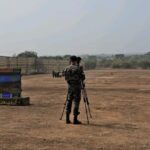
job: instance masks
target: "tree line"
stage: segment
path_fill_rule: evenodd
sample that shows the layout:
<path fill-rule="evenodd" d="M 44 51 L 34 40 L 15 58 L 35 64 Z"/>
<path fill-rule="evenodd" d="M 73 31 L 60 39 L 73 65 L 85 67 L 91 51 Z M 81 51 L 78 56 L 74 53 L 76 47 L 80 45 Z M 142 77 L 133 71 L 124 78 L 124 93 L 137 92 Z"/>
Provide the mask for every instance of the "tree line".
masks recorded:
<path fill-rule="evenodd" d="M 95 69 L 108 68 L 112 68 L 135 69 L 137 68 L 150 69 L 150 52 L 147 53 L 139 55 L 127 55 L 123 54 L 109 55 L 82 55 L 84 66 L 86 70 Z M 70 55 L 58 56 L 42 56 L 38 57 L 38 55 L 36 52 L 32 51 L 26 51 L 17 55 L 17 57 L 29 57 L 42 58 L 47 59 L 64 60 L 69 60 Z"/>
<path fill-rule="evenodd" d="M 140 55 L 128 55 L 120 54 L 107 57 L 102 57 L 98 58 L 98 67 L 103 68 L 115 68 L 132 69 L 140 68 L 145 69 L 149 69 L 150 67 L 150 52 L 148 52 L 148 53 Z"/>

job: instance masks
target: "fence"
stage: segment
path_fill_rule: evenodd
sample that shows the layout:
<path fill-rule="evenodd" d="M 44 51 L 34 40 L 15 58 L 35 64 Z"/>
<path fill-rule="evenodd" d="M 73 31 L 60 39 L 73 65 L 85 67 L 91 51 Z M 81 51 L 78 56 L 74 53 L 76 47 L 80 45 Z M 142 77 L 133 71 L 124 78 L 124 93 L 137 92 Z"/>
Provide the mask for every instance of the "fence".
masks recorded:
<path fill-rule="evenodd" d="M 62 71 L 68 64 L 68 60 L 61 60 L 51 59 L 35 58 L 30 58 L 14 57 L 8 57 L 0 56 L 0 68 L 20 68 L 22 69 L 22 73 L 25 74 L 47 73 L 51 73 L 53 70 L 58 71 Z"/>

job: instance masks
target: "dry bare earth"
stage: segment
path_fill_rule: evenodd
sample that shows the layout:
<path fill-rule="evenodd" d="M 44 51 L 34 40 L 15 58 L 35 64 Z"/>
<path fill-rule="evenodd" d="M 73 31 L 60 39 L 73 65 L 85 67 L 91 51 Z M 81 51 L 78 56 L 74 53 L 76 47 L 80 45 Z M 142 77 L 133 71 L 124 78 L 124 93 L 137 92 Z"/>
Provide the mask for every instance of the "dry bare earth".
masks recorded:
<path fill-rule="evenodd" d="M 78 126 L 65 124 L 64 117 L 62 122 L 58 120 L 60 116 L 66 96 L 66 85 L 64 79 L 54 79 L 47 75 L 43 75 L 27 76 L 23 77 L 23 88 L 24 92 L 23 95 L 30 96 L 32 105 L 24 107 L 10 106 L 0 106 L 0 149 L 29 149 L 38 150 L 42 149 L 53 150 L 57 150 L 61 149 L 66 150 L 140 150 L 150 150 L 150 71 L 146 70 L 101 70 L 97 71 L 86 72 L 87 78 L 87 88 L 89 97 L 91 104 L 91 110 L 93 115 L 93 119 L 89 125 L 86 124 L 85 110 L 82 100 L 81 105 L 81 113 L 80 118 L 84 124 Z"/>

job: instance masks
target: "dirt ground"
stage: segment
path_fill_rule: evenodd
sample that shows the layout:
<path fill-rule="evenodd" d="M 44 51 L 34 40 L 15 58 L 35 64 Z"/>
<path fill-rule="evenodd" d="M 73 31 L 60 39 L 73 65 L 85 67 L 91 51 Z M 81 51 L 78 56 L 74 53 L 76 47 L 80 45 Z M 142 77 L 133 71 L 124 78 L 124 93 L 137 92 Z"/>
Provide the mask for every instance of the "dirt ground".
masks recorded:
<path fill-rule="evenodd" d="M 62 121 L 59 120 L 66 97 L 66 84 L 63 78 L 57 78 L 53 79 L 50 75 L 45 75 L 23 76 L 23 96 L 30 96 L 32 105 L 23 107 L 19 106 L 0 106 L 0 150 L 60 150 L 58 149 L 65 150 L 150 150 L 150 70 L 100 70 L 98 71 L 90 71 L 86 72 L 87 79 L 86 81 L 86 85 L 90 102 L 91 111 L 94 118 L 90 120 L 90 125 L 87 125 L 84 104 L 81 100 L 80 110 L 81 114 L 79 118 L 84 123 L 81 125 L 65 125 L 65 115 Z"/>

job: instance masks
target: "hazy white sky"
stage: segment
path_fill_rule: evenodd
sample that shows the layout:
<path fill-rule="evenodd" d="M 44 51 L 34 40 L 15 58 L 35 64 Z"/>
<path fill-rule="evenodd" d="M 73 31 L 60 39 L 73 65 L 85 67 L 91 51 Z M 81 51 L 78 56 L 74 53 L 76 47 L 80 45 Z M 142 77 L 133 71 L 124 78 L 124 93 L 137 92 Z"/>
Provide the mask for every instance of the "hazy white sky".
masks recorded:
<path fill-rule="evenodd" d="M 27 50 L 37 51 L 39 55 L 51 55 L 76 54 L 88 54 L 115 53 L 140 53 L 150 51 L 150 0 L 0 0 L 0 55 L 11 55 Z"/>

